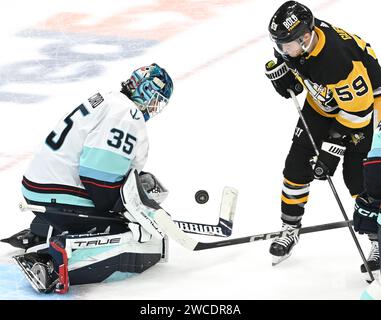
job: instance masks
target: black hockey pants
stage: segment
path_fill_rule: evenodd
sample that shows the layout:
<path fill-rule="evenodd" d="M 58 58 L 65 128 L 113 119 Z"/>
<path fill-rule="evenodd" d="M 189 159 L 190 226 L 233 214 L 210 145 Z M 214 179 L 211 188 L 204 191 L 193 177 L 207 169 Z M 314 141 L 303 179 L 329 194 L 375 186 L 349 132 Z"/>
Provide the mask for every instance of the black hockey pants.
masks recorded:
<path fill-rule="evenodd" d="M 282 213 L 282 220 L 289 224 L 298 225 L 300 222 L 304 213 L 304 205 L 307 203 L 309 194 L 309 185 L 314 179 L 313 173 L 310 161 L 315 155 L 311 142 L 301 120 L 299 118 L 295 131 L 292 144 L 288 155 L 285 162 L 285 167 L 283 173 L 285 179 L 283 184 L 281 209 Z M 342 166 L 342 170 L 344 181 L 351 195 L 355 196 L 363 191 L 363 175 L 362 160 L 366 157 L 371 145 L 373 133 L 373 121 L 366 127 L 352 132 L 363 135 L 363 139 L 359 141 L 356 146 L 349 138 L 348 140 Z M 320 149 L 323 141 L 328 138 L 331 126 L 334 119 L 330 118 L 324 117 L 317 113 L 306 101 L 302 111 L 304 117 L 317 147 Z"/>

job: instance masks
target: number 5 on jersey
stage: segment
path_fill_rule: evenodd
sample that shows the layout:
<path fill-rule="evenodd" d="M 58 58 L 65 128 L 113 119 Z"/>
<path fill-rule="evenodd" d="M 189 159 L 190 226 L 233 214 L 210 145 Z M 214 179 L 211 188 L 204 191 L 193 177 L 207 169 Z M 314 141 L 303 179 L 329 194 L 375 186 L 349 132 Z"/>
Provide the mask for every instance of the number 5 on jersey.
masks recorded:
<path fill-rule="evenodd" d="M 57 135 L 58 134 L 54 131 L 51 132 L 46 139 L 46 144 L 50 146 L 54 151 L 58 150 L 63 144 L 65 140 L 66 137 L 72 128 L 74 123 L 72 119 L 73 115 L 77 113 L 78 110 L 82 116 L 86 116 L 90 113 L 89 112 L 83 104 L 81 104 L 76 108 L 63 120 L 66 126 L 58 137 L 58 139 L 55 139 Z"/>

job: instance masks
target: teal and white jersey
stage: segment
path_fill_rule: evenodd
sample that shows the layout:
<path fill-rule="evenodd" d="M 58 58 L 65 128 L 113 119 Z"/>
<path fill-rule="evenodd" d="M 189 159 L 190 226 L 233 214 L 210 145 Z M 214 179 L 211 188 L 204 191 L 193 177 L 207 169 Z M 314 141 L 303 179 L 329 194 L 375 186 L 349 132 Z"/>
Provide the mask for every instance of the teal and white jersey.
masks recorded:
<path fill-rule="evenodd" d="M 366 159 L 363 162 L 364 186 L 366 191 L 368 195 L 377 200 L 381 200 L 381 121 L 375 130 L 374 129 L 371 148 Z M 379 213 L 377 221 L 380 226 L 381 224 L 381 216 Z"/>
<path fill-rule="evenodd" d="M 131 168 L 135 168 L 140 172 L 145 164 L 148 153 L 148 141 L 144 116 L 134 103 L 123 94 L 118 91 L 105 94 L 98 93 L 86 100 L 64 117 L 47 137 L 40 149 L 35 155 L 24 175 L 22 190 L 25 197 L 32 202 L 43 203 L 58 203 L 90 207 L 97 206 L 97 201 L 102 203 L 102 192 L 111 193 L 114 201 L 125 175 Z M 105 209 L 112 204 L 109 200 L 106 206 L 104 202 L 101 207 Z"/>
<path fill-rule="evenodd" d="M 373 137 L 371 149 L 368 154 L 368 158 L 379 157 L 381 157 L 381 121 L 380 123 L 373 133 Z"/>

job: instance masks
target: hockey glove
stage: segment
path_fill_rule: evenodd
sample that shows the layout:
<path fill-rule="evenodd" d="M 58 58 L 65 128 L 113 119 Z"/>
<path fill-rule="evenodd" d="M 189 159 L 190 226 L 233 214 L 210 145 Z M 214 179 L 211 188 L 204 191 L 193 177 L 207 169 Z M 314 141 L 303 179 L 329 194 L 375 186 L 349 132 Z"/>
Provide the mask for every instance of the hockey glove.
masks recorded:
<path fill-rule="evenodd" d="M 331 141 L 324 141 L 322 145 L 320 153 L 318 157 L 315 165 L 313 171 L 315 179 L 320 180 L 326 180 L 328 176 L 333 176 L 338 164 L 345 153 L 346 147 L 341 144 L 340 142 L 328 139 Z"/>
<path fill-rule="evenodd" d="M 165 235 L 158 224 L 155 220 L 155 213 L 162 208 L 155 201 L 148 198 L 142 186 L 136 169 L 131 169 L 127 175 L 126 180 L 122 188 L 120 189 L 122 202 L 126 210 L 123 214 L 130 222 L 136 222 L 144 228 L 146 232 L 150 234 L 155 238 L 160 240 L 165 237 Z"/>
<path fill-rule="evenodd" d="M 381 201 L 373 199 L 366 193 L 361 193 L 356 199 L 355 207 L 353 217 L 354 230 L 362 234 L 366 233 L 367 234 L 377 234 L 378 228 L 377 220 L 380 209 Z"/>
<path fill-rule="evenodd" d="M 139 179 L 142 186 L 144 190 L 147 194 L 149 198 L 154 200 L 158 203 L 161 204 L 167 197 L 169 193 L 168 191 L 156 177 L 152 174 L 148 172 L 144 172 L 142 170 L 139 174 Z"/>
<path fill-rule="evenodd" d="M 266 63 L 266 69 L 265 73 L 267 77 L 271 80 L 272 84 L 277 92 L 283 97 L 287 99 L 291 97 L 287 90 L 290 89 L 297 95 L 303 92 L 303 87 L 299 81 L 295 77 L 286 64 L 283 60 L 279 58 L 277 64 L 272 60 Z"/>

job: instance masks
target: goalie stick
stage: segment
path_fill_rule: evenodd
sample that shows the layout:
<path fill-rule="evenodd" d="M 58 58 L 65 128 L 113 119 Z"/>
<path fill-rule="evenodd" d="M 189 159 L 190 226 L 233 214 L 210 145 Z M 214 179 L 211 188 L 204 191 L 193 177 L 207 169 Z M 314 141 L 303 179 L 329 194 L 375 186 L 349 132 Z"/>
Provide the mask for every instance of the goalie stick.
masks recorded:
<path fill-rule="evenodd" d="M 163 209 L 160 207 L 155 213 L 153 218 L 155 221 L 166 234 L 181 245 L 186 248 L 193 251 L 197 251 L 222 247 L 258 241 L 267 240 L 283 236 L 287 234 L 303 234 L 329 230 L 351 226 L 350 225 L 354 222 L 351 220 L 319 225 L 296 229 L 292 231 L 279 231 L 236 238 L 213 242 L 201 242 L 197 241 L 183 232 Z M 43 206 L 29 205 L 23 202 L 19 204 L 22 211 L 29 210 L 43 213 L 47 209 Z M 113 218 L 107 218 L 109 219 L 122 221 L 121 219 Z M 82 215 L 85 218 L 90 216 Z M 68 213 L 67 213 L 69 215 L 73 215 Z"/>
<path fill-rule="evenodd" d="M 220 207 L 219 220 L 217 225 L 173 220 L 183 232 L 210 236 L 229 237 L 232 233 L 233 221 L 236 207 L 238 192 L 234 187 L 224 187 Z M 107 221 L 114 221 L 124 223 L 128 221 L 122 216 L 115 215 L 115 216 L 106 217 L 75 213 L 71 210 L 57 209 L 53 207 L 49 207 L 48 211 L 51 214 L 76 217 L 87 219 Z M 23 200 L 19 205 L 19 209 L 22 211 L 34 211 L 40 213 L 44 213 L 48 210 L 45 206 L 28 204 Z"/>
<path fill-rule="evenodd" d="M 267 240 L 283 236 L 292 234 L 296 235 L 316 232 L 346 227 L 350 226 L 354 222 L 351 220 L 325 224 L 302 228 L 292 230 L 292 231 L 287 230 L 242 237 L 214 242 L 200 242 L 190 237 L 178 228 L 167 213 L 162 209 L 160 209 L 155 212 L 154 220 L 165 233 L 181 245 L 186 248 L 193 251 L 197 251 L 222 247 L 252 242 L 256 241 Z"/>
<path fill-rule="evenodd" d="M 310 227 L 291 230 L 280 231 L 264 234 L 249 236 L 226 240 L 211 242 L 201 242 L 196 240 L 189 236 L 176 226 L 175 222 L 171 218 L 169 214 L 154 200 L 147 197 L 137 177 L 137 172 L 135 172 L 135 179 L 139 197 L 138 201 L 136 197 L 129 201 L 137 202 L 140 201 L 145 205 L 155 210 L 149 215 L 149 219 L 153 220 L 152 226 L 159 232 L 163 233 L 184 247 L 192 251 L 196 251 L 216 248 L 261 240 L 266 240 L 279 237 L 288 234 L 299 234 L 334 229 L 344 227 L 348 227 L 353 221 L 345 221 Z"/>
<path fill-rule="evenodd" d="M 237 202 L 238 190 L 234 188 L 225 186 L 227 187 L 224 187 L 221 201 L 220 208 L 218 224 L 214 225 L 192 222 L 187 222 L 183 221 L 173 220 L 180 229 L 186 233 L 190 233 L 203 235 L 225 237 L 229 237 L 232 233 L 233 221 Z"/>

